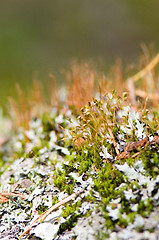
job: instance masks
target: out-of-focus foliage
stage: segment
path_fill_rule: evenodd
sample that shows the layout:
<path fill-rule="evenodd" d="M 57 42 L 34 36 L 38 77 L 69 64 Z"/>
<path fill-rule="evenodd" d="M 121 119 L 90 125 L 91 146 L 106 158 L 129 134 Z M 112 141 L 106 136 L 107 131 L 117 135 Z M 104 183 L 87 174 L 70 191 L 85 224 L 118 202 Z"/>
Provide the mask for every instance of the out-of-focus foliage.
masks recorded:
<path fill-rule="evenodd" d="M 112 63 L 117 56 L 130 60 L 137 57 L 140 50 L 140 42 L 148 43 L 155 42 L 157 51 L 159 46 L 157 46 L 159 38 L 158 29 L 158 14 L 159 2 L 154 0 L 150 1 L 142 0 L 127 1 L 115 0 L 108 1 L 100 0 L 89 0 L 73 1 L 75 0 L 62 1 L 22 0 L 7 0 L 0 2 L 0 84 L 1 93 L 0 104 L 5 104 L 6 100 L 6 96 L 15 94 L 12 87 L 18 82 L 29 89 L 29 85 L 33 78 L 39 77 L 41 81 L 47 80 L 49 72 L 53 72 L 57 76 L 60 69 L 68 66 L 70 59 L 74 57 L 84 60 L 102 58 L 100 67 L 105 69 L 108 64 Z"/>

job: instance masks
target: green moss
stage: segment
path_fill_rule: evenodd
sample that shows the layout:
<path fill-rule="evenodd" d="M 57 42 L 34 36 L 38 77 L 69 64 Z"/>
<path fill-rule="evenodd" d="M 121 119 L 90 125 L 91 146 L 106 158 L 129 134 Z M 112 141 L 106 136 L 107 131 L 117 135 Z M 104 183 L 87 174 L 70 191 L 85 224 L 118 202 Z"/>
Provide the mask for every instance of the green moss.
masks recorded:
<path fill-rule="evenodd" d="M 99 234 L 96 235 L 97 240 L 104 240 L 108 238 L 109 238 L 109 234 L 104 232 L 103 230 L 100 230 Z"/>
<path fill-rule="evenodd" d="M 61 216 L 67 219 L 66 222 L 62 223 L 60 226 L 60 231 L 59 231 L 60 233 L 67 229 L 68 230 L 69 230 L 74 226 L 75 226 L 76 223 L 78 218 L 80 217 L 78 216 L 81 216 L 79 212 L 79 207 L 81 207 L 82 202 L 83 201 L 79 200 L 73 204 L 71 203 L 66 204 L 62 211 L 62 212 Z"/>
<path fill-rule="evenodd" d="M 42 147 L 43 146 L 40 147 L 39 145 L 38 147 L 36 146 L 32 148 L 32 150 L 27 154 L 30 156 L 27 156 L 31 158 L 32 157 L 39 157 L 40 156 L 39 151 Z"/>
<path fill-rule="evenodd" d="M 77 220 L 79 216 L 78 214 L 73 214 L 70 218 L 66 220 L 67 221 L 61 224 L 60 223 L 60 227 L 59 234 L 63 232 L 67 229 L 67 230 L 71 230 L 72 227 L 76 225 Z"/>
<path fill-rule="evenodd" d="M 138 213 L 144 217 L 148 216 L 147 215 L 146 212 L 146 208 L 145 204 L 141 199 L 138 204 L 137 210 L 137 214 Z"/>
<path fill-rule="evenodd" d="M 155 179 L 159 173 L 159 162 L 158 147 L 157 148 L 149 149 L 141 155 L 141 159 L 142 159 L 144 167 L 146 170 L 148 175 L 153 177 Z"/>
<path fill-rule="evenodd" d="M 65 188 L 65 192 L 69 194 L 69 195 L 73 194 L 74 184 L 66 184 Z"/>
<path fill-rule="evenodd" d="M 121 216 L 120 215 L 118 222 L 117 220 L 117 224 L 121 227 L 124 228 L 128 226 L 128 220 L 124 218 Z"/>
<path fill-rule="evenodd" d="M 5 162 L 3 159 L 3 155 L 0 151 L 0 169 L 1 169 Z M 1 171 L 0 174 L 1 176 Z"/>
<path fill-rule="evenodd" d="M 130 157 L 130 159 L 129 157 L 126 161 L 129 166 L 133 166 L 133 165 L 135 161 L 135 159 L 134 159 Z M 133 155 L 133 154 L 132 153 L 132 155 Z"/>
<path fill-rule="evenodd" d="M 129 201 L 125 198 L 124 194 L 121 194 L 121 204 L 122 208 L 120 209 L 120 213 L 124 213 L 128 214 L 131 210 L 131 207 Z"/>
<path fill-rule="evenodd" d="M 136 230 L 139 232 L 143 232 L 144 228 L 144 225 L 142 225 L 137 227 L 136 226 Z"/>
<path fill-rule="evenodd" d="M 111 130 L 117 144 L 119 143 L 118 136 L 119 132 L 125 137 L 125 141 L 129 142 L 138 140 L 135 134 L 135 121 L 133 121 L 134 127 L 132 130 L 131 135 L 127 135 L 122 131 L 120 127 L 123 123 L 125 127 L 128 123 L 128 116 L 123 117 L 119 122 L 116 116 L 118 109 L 123 109 L 123 102 L 122 98 L 117 98 L 116 93 L 112 93 L 112 97 L 106 95 L 104 100 L 94 100 L 83 107 L 81 114 L 78 118 L 79 122 L 78 128 L 72 130 L 72 140 L 65 140 L 61 139 L 60 133 L 64 134 L 64 131 L 67 126 L 67 122 L 64 116 L 61 124 L 56 123 L 56 116 L 52 117 L 48 114 L 44 114 L 42 118 L 43 132 L 45 136 L 41 144 L 49 147 L 50 131 L 55 131 L 57 138 L 57 144 L 60 146 L 66 146 L 70 150 L 70 155 L 65 157 L 66 163 L 61 164 L 63 169 L 54 171 L 53 183 L 61 191 L 66 191 L 70 196 L 73 192 L 76 181 L 69 174 L 73 172 L 77 173 L 80 177 L 83 173 L 86 181 L 90 176 L 94 182 L 94 184 L 89 195 L 82 200 L 75 203 L 76 204 L 69 203 L 65 205 L 62 212 L 62 216 L 68 220 L 65 223 L 61 225 L 60 231 L 71 228 L 76 222 L 79 215 L 78 211 L 82 201 L 96 202 L 95 191 L 99 193 L 101 197 L 101 202 L 98 202 L 98 207 L 103 210 L 103 214 L 106 220 L 106 227 L 113 231 L 116 224 L 124 228 L 135 220 L 136 213 L 146 217 L 153 209 L 153 204 L 150 198 L 147 202 L 140 201 L 140 197 L 128 200 L 124 196 L 123 191 L 131 189 L 137 191 L 140 187 L 137 180 L 129 182 L 128 177 L 124 175 L 114 167 L 114 164 L 108 159 L 104 160 L 100 157 L 100 153 L 102 150 L 102 146 L 106 147 L 108 152 L 115 158 L 117 154 L 114 145 L 108 141 L 107 136 L 111 135 L 108 127 L 111 123 Z M 148 175 L 154 178 L 158 175 L 159 159 L 156 145 L 153 149 L 147 146 L 144 149 L 140 148 L 130 152 L 130 156 L 139 151 L 141 152 L 140 157 L 142 160 Z M 121 206 L 119 220 L 113 221 L 107 214 L 106 207 L 112 199 L 116 199 L 118 197 L 122 197 L 120 202 Z M 147 126 L 147 133 L 154 133 L 154 130 L 148 124 L 147 112 L 143 112 L 141 122 Z M 34 147 L 27 157 L 34 157 L 39 156 L 40 147 Z M 129 166 L 133 166 L 135 160 L 131 157 L 126 160 Z M 133 212 L 131 209 L 131 204 L 138 204 L 137 212 Z M 77 144 L 72 147 L 72 142 L 74 142 L 82 138 L 84 142 L 81 144 Z M 121 183 L 126 183 L 121 189 L 116 189 Z M 53 200 L 53 205 L 58 202 L 58 198 L 56 196 Z M 116 163 L 120 164 L 124 162 L 124 160 L 117 160 Z M 57 159 L 51 162 L 52 164 L 56 165 Z M 43 211 L 44 206 L 40 206 L 39 211 Z M 114 104 L 114 97 L 117 102 Z M 153 126 L 157 126 L 155 121 Z M 112 208 L 117 207 L 112 204 Z M 36 159 L 35 164 L 38 163 Z M 92 212 L 90 211 L 87 216 Z"/>
<path fill-rule="evenodd" d="M 51 118 L 49 114 L 48 113 L 44 113 L 42 116 L 42 120 L 43 130 L 45 134 L 48 132 L 49 132 L 55 129 L 54 125 L 55 127 L 55 118 Z M 49 141 L 49 138 L 48 139 Z"/>
<path fill-rule="evenodd" d="M 95 197 L 94 199 L 93 192 L 90 190 L 89 194 L 84 198 L 85 201 L 89 202 L 93 202 L 97 199 Z"/>
<path fill-rule="evenodd" d="M 65 172 L 62 172 L 62 171 L 58 169 L 57 173 L 56 170 L 54 176 L 53 181 L 54 185 L 60 189 L 60 191 L 64 191 L 66 184 L 67 181 L 66 178 Z"/>
<path fill-rule="evenodd" d="M 52 199 L 52 205 L 54 205 L 59 202 L 57 195 Z"/>
<path fill-rule="evenodd" d="M 62 211 L 62 212 L 61 216 L 65 218 L 66 218 L 71 215 L 76 211 L 78 212 L 79 208 L 81 205 L 81 200 L 78 200 L 77 202 L 73 204 L 69 203 L 68 203 Z"/>
<path fill-rule="evenodd" d="M 136 215 L 138 213 L 134 212 L 130 212 L 128 215 L 128 220 L 129 218 L 130 223 L 133 223 Z"/>
<path fill-rule="evenodd" d="M 105 224 L 106 228 L 111 230 L 111 232 L 114 228 L 114 223 L 105 211 L 104 216 L 105 220 L 106 218 L 106 223 Z"/>
<path fill-rule="evenodd" d="M 129 183 L 130 188 L 134 190 L 135 188 L 135 190 L 140 188 L 140 187 L 138 183 L 137 179 Z"/>
<path fill-rule="evenodd" d="M 123 181 L 123 178 L 121 172 L 120 172 L 113 167 L 113 165 L 109 164 L 105 165 L 98 173 L 98 177 L 95 179 L 94 180 L 94 189 L 99 192 L 101 196 L 104 203 L 105 204 L 109 202 L 109 200 L 115 198 L 119 193 L 115 188 L 120 185 Z"/>
<path fill-rule="evenodd" d="M 14 184 L 15 182 L 15 177 L 10 177 L 10 181 L 9 182 L 10 184 Z"/>
<path fill-rule="evenodd" d="M 47 207 L 43 204 L 42 204 L 38 205 L 38 206 L 36 210 L 38 211 L 38 214 L 42 214 L 44 212 L 49 208 Z"/>
<path fill-rule="evenodd" d="M 151 199 L 152 198 L 148 198 L 146 203 L 145 204 L 146 209 L 148 214 L 150 214 L 153 208 L 153 203 Z"/>

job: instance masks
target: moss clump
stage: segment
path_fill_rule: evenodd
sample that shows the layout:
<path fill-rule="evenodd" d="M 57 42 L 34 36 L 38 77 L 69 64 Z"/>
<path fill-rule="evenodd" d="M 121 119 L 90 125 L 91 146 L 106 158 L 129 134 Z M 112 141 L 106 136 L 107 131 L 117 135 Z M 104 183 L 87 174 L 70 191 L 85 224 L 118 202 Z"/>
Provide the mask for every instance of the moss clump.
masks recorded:
<path fill-rule="evenodd" d="M 58 169 L 58 170 L 53 173 L 55 173 L 54 176 L 53 182 L 55 186 L 59 188 L 61 190 L 59 191 L 64 191 L 69 194 L 72 194 L 73 193 L 74 185 L 76 181 L 75 180 L 72 176 L 67 176 L 67 175 L 66 171 L 62 171 Z"/>
<path fill-rule="evenodd" d="M 153 208 L 153 203 L 151 199 L 149 198 L 148 197 L 147 201 L 143 202 L 145 201 L 140 200 L 138 204 L 137 210 L 137 214 L 138 213 L 144 217 L 147 217 L 151 212 Z"/>
<path fill-rule="evenodd" d="M 79 214 L 75 213 L 77 214 L 74 214 L 64 222 L 65 223 L 60 224 L 60 227 L 59 234 L 63 232 L 67 229 L 67 230 L 71 230 L 72 227 L 75 226 L 76 223 L 79 216 Z"/>
<path fill-rule="evenodd" d="M 52 200 L 52 205 L 54 205 L 58 203 L 58 201 L 59 201 L 57 196 L 55 196 Z"/>
<path fill-rule="evenodd" d="M 57 172 L 55 171 L 54 177 L 53 181 L 55 186 L 57 187 L 62 191 L 64 191 L 66 184 L 67 181 L 65 176 L 65 172 L 62 172 L 62 171 L 58 169 Z"/>
<path fill-rule="evenodd" d="M 49 140 L 49 136 L 47 135 L 46 134 L 47 133 L 48 133 L 53 130 L 55 130 L 55 118 L 51 118 L 49 114 L 48 113 L 44 113 L 42 116 L 42 119 L 43 131 L 45 134 L 45 139 L 45 140 Z"/>
<path fill-rule="evenodd" d="M 37 209 L 36 209 L 38 212 L 38 214 L 42 214 L 44 212 L 49 208 L 47 207 L 43 204 L 39 204 Z"/>
<path fill-rule="evenodd" d="M 123 181 L 123 178 L 121 172 L 120 172 L 114 168 L 112 164 L 108 164 L 101 169 L 100 170 L 97 176 L 95 177 L 94 182 L 94 189 L 99 192 L 102 198 L 102 201 L 104 205 L 107 205 L 111 199 L 116 198 L 119 193 L 115 188 L 119 186 Z"/>
<path fill-rule="evenodd" d="M 115 225 L 114 221 L 111 221 L 113 220 L 109 217 L 107 212 L 105 210 L 104 215 L 105 220 L 106 218 L 106 223 L 105 224 L 106 228 L 111 230 L 111 232 L 114 228 L 114 224 Z"/>
<path fill-rule="evenodd" d="M 153 177 L 154 180 L 158 175 L 159 173 L 159 159 L 158 150 L 158 146 L 155 147 L 157 148 L 146 149 L 148 150 L 144 152 L 141 156 L 141 158 L 143 162 L 144 167 L 146 170 L 148 175 Z"/>
<path fill-rule="evenodd" d="M 118 219 L 117 224 L 122 228 L 124 228 L 128 226 L 128 219 L 124 219 L 126 218 L 122 217 L 122 214 L 119 218 L 119 221 Z"/>
<path fill-rule="evenodd" d="M 120 213 L 123 214 L 121 213 L 126 213 L 127 214 L 131 212 L 131 208 L 130 203 L 125 197 L 123 193 L 121 195 L 121 206 Z"/>
<path fill-rule="evenodd" d="M 76 212 L 78 212 L 79 208 L 80 206 L 81 208 L 81 200 L 79 200 L 73 204 L 69 203 L 68 203 L 62 211 L 62 212 L 61 216 L 65 218 L 68 218 L 66 217 L 70 216 Z"/>

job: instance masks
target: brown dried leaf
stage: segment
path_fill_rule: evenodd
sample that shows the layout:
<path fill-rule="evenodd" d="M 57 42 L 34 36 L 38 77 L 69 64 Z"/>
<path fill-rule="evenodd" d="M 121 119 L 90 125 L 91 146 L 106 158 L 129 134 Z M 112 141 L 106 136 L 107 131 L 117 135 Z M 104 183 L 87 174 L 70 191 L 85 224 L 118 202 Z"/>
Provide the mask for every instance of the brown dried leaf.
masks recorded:
<path fill-rule="evenodd" d="M 125 151 L 121 153 L 122 154 L 117 155 L 117 159 L 120 160 L 127 158 L 131 157 L 130 156 L 129 152 Z"/>
<path fill-rule="evenodd" d="M 153 139 L 154 140 L 150 143 L 153 144 L 159 144 L 159 136 L 154 136 Z"/>
<path fill-rule="evenodd" d="M 146 146 L 145 145 L 148 141 L 148 139 L 146 138 L 143 139 L 139 141 L 135 142 L 131 141 L 133 142 L 128 142 L 126 145 L 125 149 L 124 150 L 128 152 L 135 150 L 136 150 L 140 147 Z"/>

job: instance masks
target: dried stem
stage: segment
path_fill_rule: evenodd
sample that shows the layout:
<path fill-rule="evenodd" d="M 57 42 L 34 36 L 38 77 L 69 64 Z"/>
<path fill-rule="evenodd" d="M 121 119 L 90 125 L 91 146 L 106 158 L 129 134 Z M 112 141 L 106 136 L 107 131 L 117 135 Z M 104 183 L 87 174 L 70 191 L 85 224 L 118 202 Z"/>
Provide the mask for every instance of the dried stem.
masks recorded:
<path fill-rule="evenodd" d="M 24 232 L 20 235 L 18 239 L 20 239 L 23 235 L 31 230 L 31 229 L 35 224 L 36 223 L 42 221 L 54 210 L 64 204 L 68 202 L 79 195 L 81 193 L 85 190 L 83 189 L 81 190 L 80 190 L 75 193 L 74 193 L 66 198 L 59 202 L 43 213 L 34 220 L 30 225 L 25 228 Z"/>
<path fill-rule="evenodd" d="M 135 82 L 139 80 L 139 79 L 143 77 L 156 66 L 159 62 L 159 52 L 152 61 L 144 68 L 132 77 L 131 78 L 133 82 Z M 130 79 L 129 77 L 127 81 Z"/>
<path fill-rule="evenodd" d="M 116 142 L 113 134 L 111 129 L 109 127 L 108 129 L 109 133 L 113 141 L 113 143 L 115 150 L 118 156 L 120 154 L 119 150 L 118 150 Z"/>
<path fill-rule="evenodd" d="M 0 203 L 3 203 L 8 202 L 10 197 L 15 197 L 19 196 L 21 199 L 25 199 L 27 197 L 25 195 L 18 193 L 3 192 L 1 193 L 0 194 Z"/>

